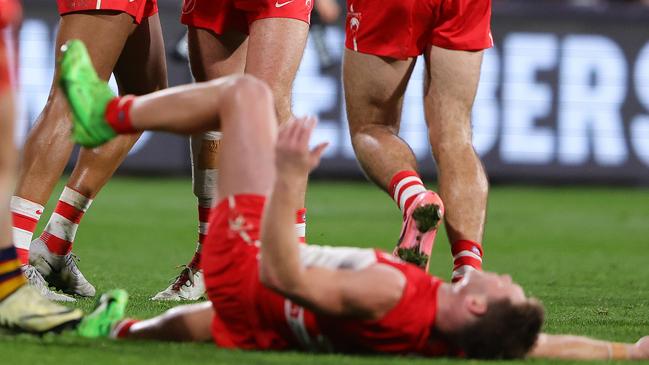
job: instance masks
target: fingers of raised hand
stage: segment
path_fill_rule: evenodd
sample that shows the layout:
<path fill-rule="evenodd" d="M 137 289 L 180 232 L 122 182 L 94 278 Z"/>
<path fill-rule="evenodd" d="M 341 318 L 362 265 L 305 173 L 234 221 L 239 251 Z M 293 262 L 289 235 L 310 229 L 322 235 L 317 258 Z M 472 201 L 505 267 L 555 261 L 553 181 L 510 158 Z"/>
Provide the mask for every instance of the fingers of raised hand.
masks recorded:
<path fill-rule="evenodd" d="M 302 149 L 308 149 L 308 146 L 311 134 L 317 123 L 317 119 L 313 116 L 306 116 L 308 117 L 303 117 L 296 119 L 299 125 L 299 129 L 296 134 L 296 142 L 298 146 Z"/>
<path fill-rule="evenodd" d="M 310 163 L 310 168 L 313 169 L 319 164 L 322 155 L 325 150 L 328 146 L 330 142 L 324 142 L 319 144 L 310 151 L 310 157 L 309 155 Z"/>

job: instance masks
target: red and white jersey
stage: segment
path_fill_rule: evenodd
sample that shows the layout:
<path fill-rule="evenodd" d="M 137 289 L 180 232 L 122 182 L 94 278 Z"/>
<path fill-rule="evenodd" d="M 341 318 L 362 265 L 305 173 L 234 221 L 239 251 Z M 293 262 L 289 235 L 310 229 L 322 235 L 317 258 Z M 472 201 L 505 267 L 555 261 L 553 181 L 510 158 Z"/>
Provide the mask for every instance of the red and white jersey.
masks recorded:
<path fill-rule="evenodd" d="M 0 92 L 16 86 L 16 73 L 17 69 L 16 64 L 17 60 L 16 45 L 16 36 L 15 29 L 19 24 L 22 12 L 19 0 L 0 0 Z"/>
<path fill-rule="evenodd" d="M 420 269 L 404 262 L 385 252 L 370 249 L 340 248 L 317 246 L 303 246 L 300 251 L 304 265 L 334 268 L 361 269 L 375 263 L 380 263 L 392 266 L 404 274 L 406 282 L 402 297 L 395 307 L 379 320 L 362 320 L 329 316 L 314 313 L 273 292 L 267 291 L 260 297 L 259 306 L 262 324 L 277 329 L 279 334 L 286 338 L 291 347 L 298 346 L 303 349 L 313 351 L 332 351 L 350 353 L 369 353 L 373 352 L 403 354 L 417 354 L 423 356 L 441 356 L 451 353 L 449 346 L 441 339 L 435 339 L 434 331 L 435 317 L 437 309 L 437 292 L 442 281 L 425 273 Z"/>
<path fill-rule="evenodd" d="M 407 280 L 400 301 L 381 319 L 372 321 L 328 316 L 317 314 L 293 303 L 288 299 L 262 285 L 259 279 L 260 227 L 265 197 L 253 195 L 238 195 L 223 201 L 214 208 L 210 223 L 210 230 L 204 246 L 202 262 L 207 291 L 215 312 L 212 328 L 213 339 L 219 347 L 261 350 L 280 350 L 298 348 L 314 351 L 367 352 L 418 354 L 424 356 L 437 356 L 455 353 L 434 331 L 438 289 L 443 281 L 429 275 L 414 265 L 408 264 L 386 253 L 371 249 L 332 247 L 311 245 L 300 245 L 301 262 L 307 267 L 324 267 L 332 269 L 360 270 L 377 263 L 389 265 L 402 272 Z"/>
<path fill-rule="evenodd" d="M 19 0 L 0 0 L 0 29 L 8 26 L 17 24 L 20 20 L 21 14 L 21 8 Z"/>

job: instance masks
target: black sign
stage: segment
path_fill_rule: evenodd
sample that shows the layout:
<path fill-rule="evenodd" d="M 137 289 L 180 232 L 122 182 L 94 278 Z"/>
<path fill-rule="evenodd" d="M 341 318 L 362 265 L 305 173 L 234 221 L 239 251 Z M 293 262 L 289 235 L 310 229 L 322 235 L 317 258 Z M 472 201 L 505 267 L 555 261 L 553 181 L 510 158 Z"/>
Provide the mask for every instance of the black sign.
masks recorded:
<path fill-rule="evenodd" d="M 649 183 L 649 11 L 639 7 L 612 8 L 607 11 L 543 6 L 534 2 L 519 6 L 504 5 L 494 9 L 493 30 L 496 47 L 486 52 L 480 85 L 473 114 L 474 144 L 484 161 L 491 178 L 498 180 L 569 181 Z M 341 27 L 318 27 L 312 32 L 294 88 L 294 111 L 296 115 L 317 114 L 321 120 L 314 142 L 327 140 L 332 143 L 317 174 L 328 176 L 360 176 L 349 138 L 340 80 L 340 69 L 344 32 Z M 40 111 L 47 96 L 51 79 L 54 31 L 58 16 L 52 1 L 25 1 L 26 18 L 21 35 L 22 125 L 20 139 Z M 151 134 L 146 136 L 128 158 L 122 171 L 183 173 L 189 171 L 187 139 L 167 135 Z M 424 174 L 434 174 L 434 164 L 430 156 L 422 104 L 423 63 L 419 61 L 405 97 L 401 134 L 415 150 Z M 169 78 L 172 85 L 192 82 L 186 62 L 181 56 L 184 28 L 179 22 L 180 2 L 160 1 L 161 16 L 169 55 Z"/>

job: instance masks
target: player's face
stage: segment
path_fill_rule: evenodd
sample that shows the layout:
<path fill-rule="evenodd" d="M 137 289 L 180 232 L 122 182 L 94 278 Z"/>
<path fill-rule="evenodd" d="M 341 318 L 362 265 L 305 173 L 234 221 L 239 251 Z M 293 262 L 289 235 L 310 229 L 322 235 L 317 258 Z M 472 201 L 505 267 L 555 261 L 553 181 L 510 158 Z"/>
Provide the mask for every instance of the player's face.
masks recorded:
<path fill-rule="evenodd" d="M 501 275 L 494 273 L 477 271 L 473 270 L 468 272 L 462 280 L 456 284 L 460 290 L 466 291 L 470 293 L 481 293 L 485 295 L 489 301 L 509 298 L 514 303 L 520 303 L 527 299 L 522 288 L 518 284 L 514 283 L 509 275 Z"/>

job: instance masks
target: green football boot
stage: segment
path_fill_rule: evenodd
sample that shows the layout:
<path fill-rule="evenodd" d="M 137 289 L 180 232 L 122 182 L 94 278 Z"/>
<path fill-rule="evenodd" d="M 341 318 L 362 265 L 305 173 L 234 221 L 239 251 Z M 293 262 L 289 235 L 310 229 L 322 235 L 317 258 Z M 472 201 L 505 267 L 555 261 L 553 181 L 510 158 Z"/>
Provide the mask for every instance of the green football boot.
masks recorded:
<path fill-rule="evenodd" d="M 85 316 L 77 328 L 77 332 L 79 336 L 87 338 L 106 338 L 110 336 L 111 331 L 118 322 L 123 319 L 128 299 L 128 294 L 125 290 L 117 289 L 108 292 L 101 295 L 97 303 L 93 312 Z"/>
<path fill-rule="evenodd" d="M 60 72 L 59 84 L 63 90 L 72 111 L 73 117 L 72 137 L 75 142 L 85 147 L 97 147 L 113 139 L 116 135 L 115 131 L 107 124 L 104 117 L 107 104 L 116 97 L 106 82 L 99 78 L 93 66 L 84 44 L 79 40 L 71 40 L 61 47 Z"/>

